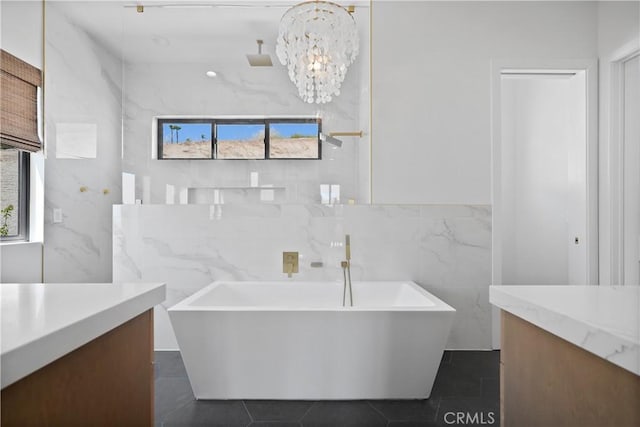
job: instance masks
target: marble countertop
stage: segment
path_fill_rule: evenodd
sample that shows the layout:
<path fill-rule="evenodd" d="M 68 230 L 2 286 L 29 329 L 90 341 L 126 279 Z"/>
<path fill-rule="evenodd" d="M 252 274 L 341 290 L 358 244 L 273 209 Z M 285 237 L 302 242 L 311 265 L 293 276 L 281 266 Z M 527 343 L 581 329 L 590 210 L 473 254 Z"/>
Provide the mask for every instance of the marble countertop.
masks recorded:
<path fill-rule="evenodd" d="M 496 306 L 617 365 L 635 374 L 640 376 L 640 287 L 634 286 L 544 286 L 490 286 L 490 302 Z"/>
<path fill-rule="evenodd" d="M 162 302 L 165 298 L 165 285 L 160 283 L 86 284 L 1 284 L 1 388 L 7 386 Z"/>

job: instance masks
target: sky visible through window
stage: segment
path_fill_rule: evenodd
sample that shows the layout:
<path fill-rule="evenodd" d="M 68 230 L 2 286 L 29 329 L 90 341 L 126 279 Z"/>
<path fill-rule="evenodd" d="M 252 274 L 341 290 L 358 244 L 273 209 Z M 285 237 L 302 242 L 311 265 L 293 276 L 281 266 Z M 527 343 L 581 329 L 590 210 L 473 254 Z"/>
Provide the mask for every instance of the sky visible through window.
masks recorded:
<path fill-rule="evenodd" d="M 172 143 L 183 143 L 188 140 L 193 142 L 210 141 L 211 139 L 211 123 L 163 123 L 163 143 L 167 144 Z M 171 126 L 176 126 L 181 129 L 172 129 Z"/>
<path fill-rule="evenodd" d="M 217 124 L 217 141 L 226 140 L 249 140 L 264 139 L 264 134 L 265 124 Z"/>
<path fill-rule="evenodd" d="M 270 134 L 272 138 L 276 137 L 283 138 L 291 138 L 292 136 L 301 137 L 317 137 L 318 133 L 318 123 L 272 123 L 270 126 Z"/>
<path fill-rule="evenodd" d="M 163 143 L 167 144 L 172 143 L 183 143 L 189 141 L 193 142 L 210 141 L 211 131 L 211 124 L 207 123 L 163 123 Z M 263 138 L 264 132 L 264 125 L 260 124 L 220 124 L 217 126 L 218 140 L 253 140 Z M 271 138 L 317 137 L 318 131 L 318 123 L 271 123 L 270 128 Z"/>

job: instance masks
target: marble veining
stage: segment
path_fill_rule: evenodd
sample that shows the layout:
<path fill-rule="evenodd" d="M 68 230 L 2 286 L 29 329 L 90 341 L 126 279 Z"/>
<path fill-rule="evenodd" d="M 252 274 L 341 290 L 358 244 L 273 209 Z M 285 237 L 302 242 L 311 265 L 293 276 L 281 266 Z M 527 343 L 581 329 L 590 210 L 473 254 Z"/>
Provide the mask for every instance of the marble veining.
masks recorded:
<path fill-rule="evenodd" d="M 369 75 L 355 66 L 342 87 L 343 94 L 328 106 L 319 108 L 302 103 L 282 66 L 258 70 L 237 63 L 215 64 L 220 78 L 212 80 L 203 75 L 211 64 L 166 63 L 162 64 L 136 63 L 134 58 L 124 58 L 121 51 L 111 51 L 74 22 L 73 4 L 46 3 L 46 124 L 45 237 L 44 271 L 45 281 L 93 282 L 110 281 L 112 277 L 112 250 L 111 205 L 121 203 L 121 171 L 136 174 L 136 196 L 146 204 L 166 202 L 166 184 L 175 186 L 176 196 L 190 187 L 247 186 L 251 172 L 259 171 L 261 185 L 272 184 L 285 186 L 287 191 L 276 191 L 272 204 L 316 202 L 320 200 L 319 184 L 341 184 L 342 199 L 366 200 L 369 186 L 365 170 L 358 170 L 358 158 L 369 152 L 367 131 L 370 100 L 359 91 L 368 85 Z M 174 161 L 163 162 L 152 159 L 152 118 L 159 115 L 315 115 L 322 114 L 324 132 L 364 129 L 365 137 L 346 139 L 341 151 L 324 147 L 322 161 L 218 161 L 214 162 Z M 96 159 L 56 159 L 58 124 L 96 125 Z M 225 194 L 226 202 L 240 203 L 255 202 L 256 191 L 230 191 Z M 135 277 L 144 276 L 144 270 L 135 264 L 136 257 L 119 254 L 118 261 Z M 226 207 L 211 213 L 224 222 L 223 216 L 244 209 Z M 122 45 L 126 46 L 130 22 L 122 15 Z M 63 223 L 53 223 L 52 211 L 55 207 L 63 209 Z M 201 269 L 211 276 L 217 274 L 217 269 L 205 264 Z M 86 24 L 91 28 L 91 19 L 103 19 L 99 13 L 87 19 Z M 235 275 L 239 270 L 229 266 L 225 275 Z M 362 69 L 368 69 L 368 61 L 363 60 Z M 208 221 L 210 216 L 205 214 L 199 221 Z M 79 187 L 87 187 L 89 191 L 80 193 Z M 128 245 L 124 235 L 119 244 Z"/>
<path fill-rule="evenodd" d="M 490 291 L 492 304 L 617 365 L 640 376 L 640 288 L 631 286 L 624 287 L 596 286 L 491 286 Z"/>
<path fill-rule="evenodd" d="M 47 153 L 45 168 L 44 281 L 49 282 L 110 282 L 112 275 L 112 255 L 111 205 L 120 203 L 121 185 L 121 61 L 99 44 L 85 31 L 75 24 L 62 6 L 53 2 L 45 4 L 47 19 L 46 32 L 45 83 L 46 87 L 45 108 L 45 146 Z M 57 124 L 95 125 L 97 131 L 93 141 L 82 139 L 77 144 L 96 142 L 96 158 L 57 158 L 57 139 L 67 137 L 64 127 Z M 63 210 L 63 223 L 53 223 L 52 211 L 55 207 Z M 86 187 L 87 191 L 80 192 L 80 187 Z"/>
<path fill-rule="evenodd" d="M 342 277 L 340 261 L 344 259 L 344 234 L 352 234 L 352 280 L 412 280 L 454 307 L 457 311 L 447 348 L 490 348 L 491 332 L 488 290 L 491 279 L 491 211 L 488 206 L 390 205 L 246 204 L 238 205 L 114 205 L 113 217 L 114 281 L 162 281 L 167 283 L 167 298 L 163 306 L 157 309 L 156 347 L 166 349 L 177 348 L 165 309 L 216 280 L 287 280 L 282 271 L 282 252 L 292 250 L 300 253 L 300 273 L 294 276 L 294 280 L 313 281 L 339 281 Z M 311 262 L 322 262 L 323 268 L 311 268 Z"/>
<path fill-rule="evenodd" d="M 360 75 L 356 67 L 342 86 L 342 94 L 331 103 L 320 107 L 303 103 L 281 66 L 257 70 L 244 65 L 220 63 L 216 65 L 217 78 L 211 79 L 203 75 L 209 64 L 177 64 L 173 63 L 151 64 L 127 62 L 124 68 L 124 139 L 123 171 L 137 175 L 136 198 L 143 199 L 143 181 L 146 177 L 150 187 L 150 198 L 143 203 L 165 203 L 165 186 L 172 185 L 177 189 L 248 186 L 250 172 L 258 172 L 260 185 L 269 184 L 285 188 L 275 191 L 274 203 L 320 203 L 320 184 L 339 184 L 341 188 L 341 199 L 367 200 L 368 195 L 359 193 L 361 175 L 358 170 L 358 156 L 362 145 L 368 151 L 368 138 L 346 138 L 341 149 L 337 150 L 325 144 L 322 148 L 322 160 L 307 161 L 287 160 L 261 161 L 235 161 L 231 160 L 201 161 L 180 160 L 174 161 L 159 161 L 152 158 L 153 121 L 156 116 L 226 116 L 230 115 L 311 116 L 321 115 L 324 132 L 358 130 L 362 128 L 360 115 L 368 109 L 368 100 L 358 96 L 360 86 L 368 86 L 368 75 Z M 260 192 L 224 190 L 225 203 L 256 203 Z M 192 203 L 211 204 L 207 197 L 197 197 Z M 367 108 L 361 109 L 360 102 L 367 102 Z"/>

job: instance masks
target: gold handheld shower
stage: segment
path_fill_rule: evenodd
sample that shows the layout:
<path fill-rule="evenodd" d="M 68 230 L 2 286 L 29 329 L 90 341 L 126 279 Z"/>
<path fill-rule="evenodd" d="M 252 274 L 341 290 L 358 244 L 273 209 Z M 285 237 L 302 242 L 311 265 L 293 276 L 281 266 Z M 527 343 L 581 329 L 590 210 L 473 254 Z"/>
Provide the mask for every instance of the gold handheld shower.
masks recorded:
<path fill-rule="evenodd" d="M 346 261 L 343 261 L 341 264 L 343 271 L 344 278 L 343 299 L 343 306 L 345 306 L 346 290 L 348 286 L 349 292 L 349 298 L 350 306 L 353 306 L 353 296 L 351 278 L 351 266 L 350 262 L 351 256 L 350 235 L 347 234 L 345 237 L 345 249 Z"/>
<path fill-rule="evenodd" d="M 347 234 L 345 239 L 346 241 L 346 260 L 349 261 L 350 261 L 351 257 L 351 252 L 350 239 L 350 235 Z"/>

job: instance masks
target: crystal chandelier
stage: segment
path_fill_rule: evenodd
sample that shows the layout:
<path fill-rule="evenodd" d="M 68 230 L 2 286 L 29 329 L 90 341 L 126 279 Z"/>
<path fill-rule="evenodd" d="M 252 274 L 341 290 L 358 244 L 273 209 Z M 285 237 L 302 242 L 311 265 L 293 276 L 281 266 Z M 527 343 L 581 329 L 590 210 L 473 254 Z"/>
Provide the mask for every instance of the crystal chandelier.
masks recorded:
<path fill-rule="evenodd" d="M 301 99 L 308 103 L 326 103 L 331 101 L 333 95 L 338 96 L 349 65 L 353 63 L 359 51 L 359 38 L 354 19 L 348 11 L 337 4 L 325 1 L 308 1 L 292 7 L 283 16 L 280 23 L 276 52 L 281 63 L 287 66 L 290 79 L 297 86 Z"/>

